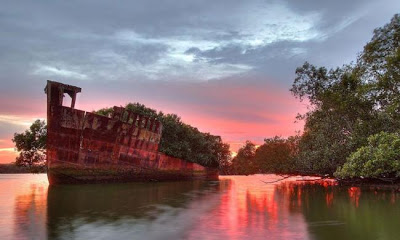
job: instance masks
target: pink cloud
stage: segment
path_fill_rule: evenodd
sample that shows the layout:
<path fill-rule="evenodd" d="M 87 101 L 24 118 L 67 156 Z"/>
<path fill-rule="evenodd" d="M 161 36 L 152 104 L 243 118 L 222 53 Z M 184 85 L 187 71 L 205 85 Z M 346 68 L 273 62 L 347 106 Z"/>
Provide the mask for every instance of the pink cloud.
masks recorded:
<path fill-rule="evenodd" d="M 291 95 L 287 88 L 276 84 L 271 84 L 271 81 L 250 78 L 246 79 L 236 79 L 201 82 L 170 82 L 154 81 L 142 82 L 138 81 L 109 84 L 105 86 L 86 83 L 82 86 L 82 93 L 78 94 L 76 108 L 88 111 L 108 107 L 123 105 L 129 102 L 140 102 L 150 107 L 168 113 L 175 113 L 182 117 L 183 121 L 196 127 L 203 131 L 222 136 L 223 140 L 232 144 L 232 149 L 237 150 L 246 140 L 250 140 L 258 144 L 262 143 L 264 138 L 279 135 L 285 137 L 295 134 L 295 131 L 302 130 L 304 123 L 294 123 L 297 113 L 306 111 L 306 107 Z M 22 121 L 32 121 L 37 118 L 46 118 L 46 96 L 41 90 L 32 96 L 12 96 L 5 100 L 1 106 L 0 115 L 17 117 Z M 13 132 L 22 131 L 20 124 L 11 126 L 4 129 L 0 128 L 0 139 L 11 139 Z M 3 147 L 13 147 L 12 142 L 8 141 Z"/>
<path fill-rule="evenodd" d="M 5 148 L 0 148 L 0 163 L 8 163 L 15 162 L 15 159 L 17 156 L 19 154 L 11 149 Z"/>

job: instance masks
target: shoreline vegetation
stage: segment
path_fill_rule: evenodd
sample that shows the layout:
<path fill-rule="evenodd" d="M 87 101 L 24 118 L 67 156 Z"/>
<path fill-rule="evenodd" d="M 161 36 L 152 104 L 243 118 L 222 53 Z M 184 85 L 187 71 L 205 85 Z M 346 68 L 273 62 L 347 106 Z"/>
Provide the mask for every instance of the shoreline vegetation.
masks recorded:
<path fill-rule="evenodd" d="M 330 181 L 336 181 L 338 186 L 361 186 L 368 187 L 376 189 L 385 189 L 389 187 L 388 189 L 400 191 L 400 178 L 366 178 L 362 179 L 358 178 L 352 179 L 340 179 L 333 176 L 328 175 L 314 174 L 308 174 L 295 172 L 285 174 L 269 173 L 254 173 L 257 174 L 274 174 L 282 178 L 272 182 L 264 182 L 265 184 L 278 183 L 288 178 L 293 177 L 299 176 L 304 177 L 318 177 L 318 179 L 311 179 L 297 180 L 307 182 Z M 0 165 L 0 174 L 34 174 L 47 173 L 46 167 L 42 165 L 43 166 L 19 166 L 14 163 L 5 163 Z M 230 174 L 233 175 L 238 175 L 247 176 L 252 174 L 244 175 L 246 174 Z M 221 176 L 230 176 L 225 174 L 221 174 Z"/>
<path fill-rule="evenodd" d="M 269 173 L 254 173 L 257 174 L 274 174 L 282 178 L 272 182 L 265 182 L 266 184 L 275 183 L 279 182 L 291 177 L 301 176 L 302 177 L 320 177 L 317 179 L 310 179 L 298 180 L 301 181 L 307 181 L 312 182 L 328 180 L 331 181 L 337 181 L 338 185 L 345 186 L 366 186 L 373 187 L 392 186 L 397 187 L 400 192 L 400 178 L 392 179 L 384 179 L 386 178 L 378 179 L 374 179 L 370 178 L 349 180 L 341 179 L 328 175 L 312 174 L 296 173 L 292 173 L 283 174 Z M 33 166 L 29 167 L 25 166 L 18 166 L 14 163 L 5 163 L 0 165 L 0 174 L 33 174 L 46 173 L 46 166 Z M 230 174 L 232 175 L 236 175 L 249 176 L 244 174 Z M 221 174 L 221 176 L 230 176 L 225 174 Z"/>
<path fill-rule="evenodd" d="M 11 174 L 30 173 L 46 173 L 46 167 L 44 166 L 19 166 L 14 163 L 8 163 L 4 164 L 0 164 L 0 174 Z"/>

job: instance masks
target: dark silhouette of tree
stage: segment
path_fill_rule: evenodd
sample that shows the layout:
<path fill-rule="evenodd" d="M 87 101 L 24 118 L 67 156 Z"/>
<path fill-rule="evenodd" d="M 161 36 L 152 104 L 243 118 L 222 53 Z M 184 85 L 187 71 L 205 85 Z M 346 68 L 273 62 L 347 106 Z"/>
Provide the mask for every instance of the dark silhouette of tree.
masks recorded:
<path fill-rule="evenodd" d="M 31 167 L 33 166 L 44 165 L 46 157 L 45 150 L 46 152 L 46 144 L 47 130 L 45 121 L 37 120 L 31 124 L 29 129 L 22 133 L 15 133 L 12 140 L 15 144 L 15 148 L 20 152 L 18 157 L 16 159 L 16 165 L 21 166 L 27 166 Z"/>
<path fill-rule="evenodd" d="M 239 150 L 237 155 L 233 158 L 231 167 L 232 169 L 232 173 L 235 174 L 247 175 L 257 173 L 258 171 L 258 167 L 255 161 L 256 147 L 256 145 L 250 141 L 246 141 L 245 145 L 241 148 Z"/>

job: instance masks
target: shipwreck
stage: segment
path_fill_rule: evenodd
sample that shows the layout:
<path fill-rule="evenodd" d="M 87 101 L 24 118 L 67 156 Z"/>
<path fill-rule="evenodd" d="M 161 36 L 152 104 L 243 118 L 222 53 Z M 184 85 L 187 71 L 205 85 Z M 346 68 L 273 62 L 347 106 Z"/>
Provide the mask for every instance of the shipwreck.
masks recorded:
<path fill-rule="evenodd" d="M 47 81 L 45 92 L 47 96 L 47 173 L 50 184 L 89 183 L 144 181 L 166 181 L 199 179 L 218 180 L 218 170 L 166 155 L 158 151 L 160 141 L 162 133 L 162 123 L 156 119 L 137 114 L 122 107 L 114 106 L 111 116 L 104 116 L 91 112 L 75 109 L 76 95 L 81 92 L 81 88 L 53 81 Z M 71 97 L 71 106 L 64 106 L 63 101 L 66 94 Z"/>

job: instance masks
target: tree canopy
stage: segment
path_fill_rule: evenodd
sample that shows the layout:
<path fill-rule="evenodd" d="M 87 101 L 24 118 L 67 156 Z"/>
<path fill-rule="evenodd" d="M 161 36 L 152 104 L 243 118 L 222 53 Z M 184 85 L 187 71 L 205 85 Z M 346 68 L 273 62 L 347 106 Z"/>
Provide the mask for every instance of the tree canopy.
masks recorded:
<path fill-rule="evenodd" d="M 303 135 L 282 139 L 277 137 L 268 139 L 258 149 L 254 149 L 254 144 L 247 142 L 234 159 L 230 167 L 237 173 L 257 172 L 270 173 L 294 172 L 308 174 L 327 174 L 332 175 L 336 172 L 337 176 L 346 177 L 381 177 L 397 175 L 398 154 L 396 149 L 400 130 L 400 15 L 396 14 L 389 23 L 382 27 L 375 29 L 372 39 L 367 43 L 355 62 L 332 69 L 315 66 L 307 62 L 296 69 L 294 82 L 290 90 L 295 97 L 308 104 L 308 111 L 304 114 L 298 115 L 298 119 L 305 120 Z M 244 163 L 249 167 L 244 171 Z M 252 154 L 243 154 L 247 152 Z"/>
<path fill-rule="evenodd" d="M 294 158 L 297 153 L 297 146 L 298 136 L 290 137 L 286 139 L 281 137 L 276 136 L 272 138 L 268 138 L 264 140 L 264 144 L 258 147 L 256 151 L 255 157 L 255 161 L 259 167 L 259 171 L 265 173 L 277 173 L 281 174 L 286 173 L 290 173 L 295 171 L 294 166 Z"/>
<path fill-rule="evenodd" d="M 367 145 L 360 148 L 355 152 L 350 155 L 346 163 L 336 171 L 335 176 L 342 178 L 352 178 L 356 177 L 373 178 L 377 178 L 400 177 L 400 135 L 393 133 L 382 132 L 369 137 Z"/>
<path fill-rule="evenodd" d="M 307 99 L 310 110 L 305 114 L 298 117 L 305 120 L 304 133 L 299 142 L 299 154 L 297 158 L 297 167 L 305 172 L 312 172 L 333 174 L 337 168 L 343 165 L 348 157 L 358 149 L 368 144 L 368 137 L 381 132 L 398 132 L 400 128 L 400 47 L 400 15 L 395 15 L 389 24 L 375 30 L 372 39 L 366 45 L 360 54 L 356 63 L 329 70 L 323 67 L 316 67 L 306 62 L 296 70 L 296 76 L 291 91 L 293 95 L 301 100 Z"/>
<path fill-rule="evenodd" d="M 295 171 L 294 164 L 295 157 L 297 153 L 297 144 L 299 136 L 291 137 L 287 139 L 276 136 L 274 137 L 265 139 L 263 144 L 258 146 L 250 141 L 246 141 L 245 145 L 239 149 L 237 154 L 229 165 L 224 165 L 222 173 L 225 174 L 236 174 L 245 175 L 259 173 L 290 173 Z"/>
<path fill-rule="evenodd" d="M 46 157 L 45 153 L 46 149 L 46 144 L 47 130 L 45 121 L 42 121 L 38 119 L 32 123 L 29 129 L 22 133 L 15 133 L 12 140 L 15 144 L 16 149 L 20 152 L 18 157 L 16 159 L 16 165 L 21 166 L 27 166 L 44 165 Z"/>
<path fill-rule="evenodd" d="M 249 141 L 246 141 L 245 145 L 239 149 L 237 155 L 232 159 L 232 163 L 230 173 L 233 174 L 241 174 L 246 175 L 253 174 L 258 172 L 258 167 L 255 161 L 256 150 L 256 146 L 253 142 Z"/>

